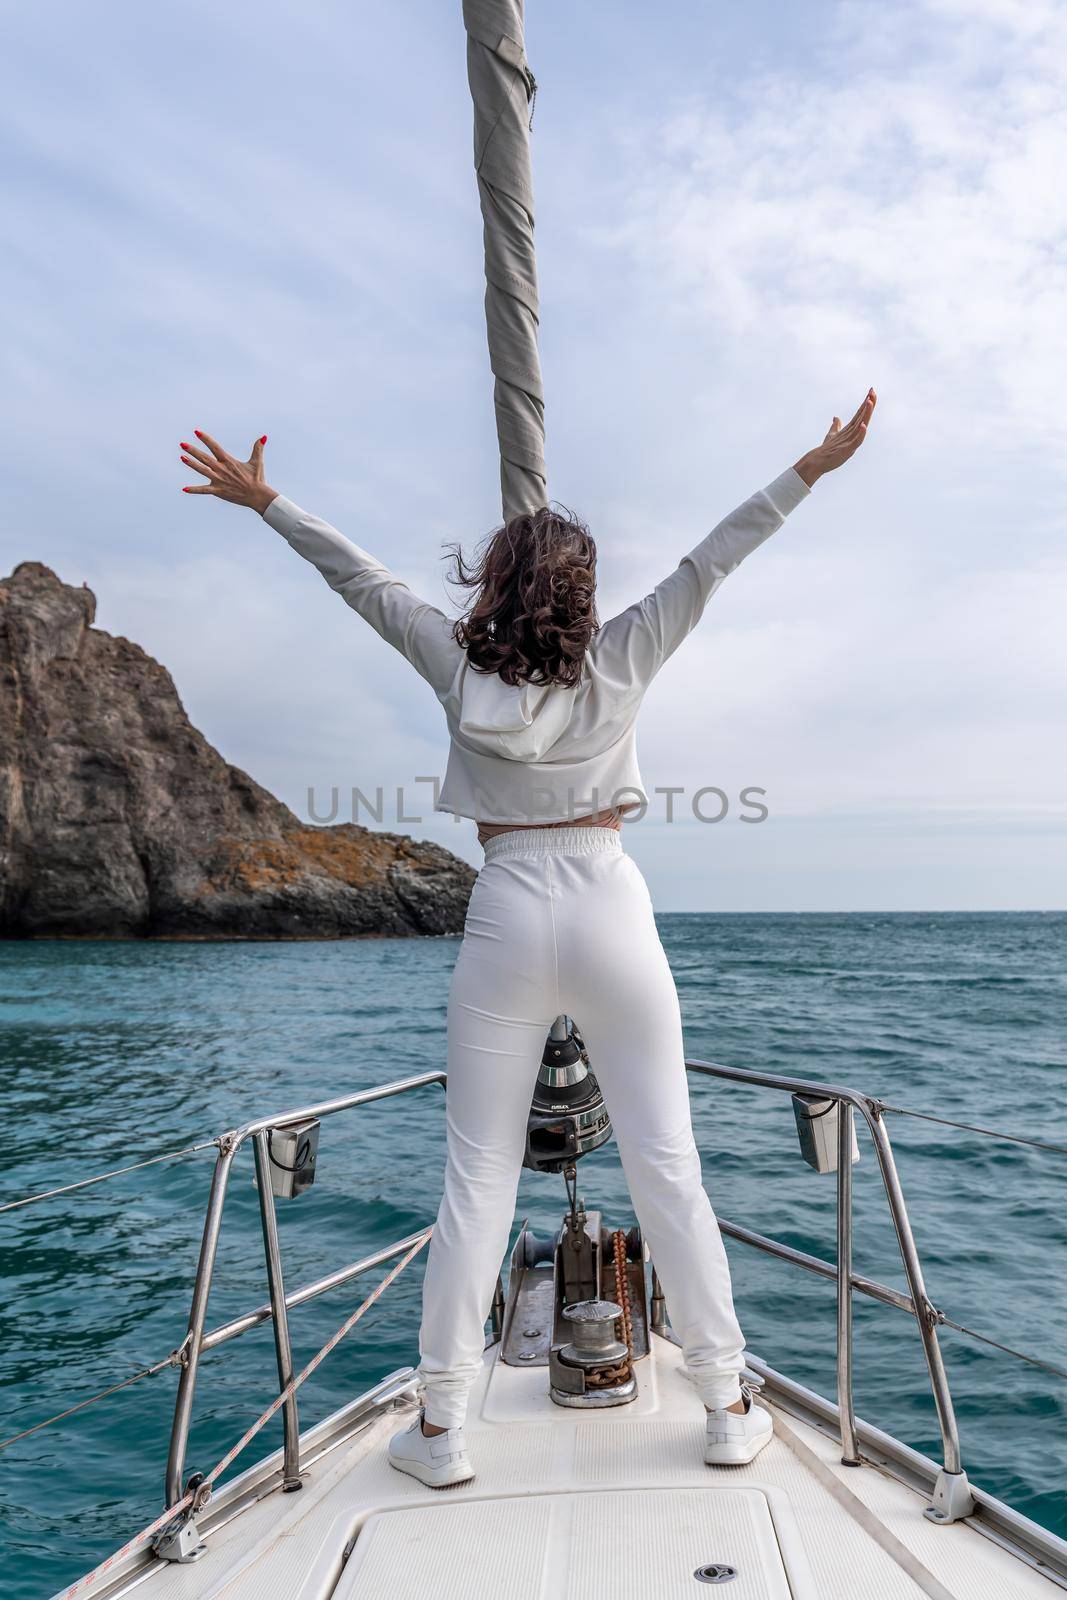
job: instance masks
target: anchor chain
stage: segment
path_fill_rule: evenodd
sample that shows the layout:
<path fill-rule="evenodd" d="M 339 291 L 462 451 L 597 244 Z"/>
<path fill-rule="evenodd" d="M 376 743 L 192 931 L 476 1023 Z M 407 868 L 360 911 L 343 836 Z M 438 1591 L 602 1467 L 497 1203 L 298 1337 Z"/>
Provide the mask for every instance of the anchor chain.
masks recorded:
<path fill-rule="evenodd" d="M 613 1236 L 613 1247 L 617 1298 L 622 1310 L 620 1321 L 622 1325 L 622 1336 L 627 1347 L 627 1364 L 632 1363 L 633 1351 L 633 1325 L 629 1278 L 626 1260 L 626 1233 L 621 1229 L 617 1229 Z"/>
<path fill-rule="evenodd" d="M 612 1236 L 613 1262 L 615 1281 L 615 1297 L 621 1307 L 621 1315 L 616 1320 L 616 1335 L 626 1343 L 627 1357 L 624 1362 L 586 1374 L 586 1384 L 590 1387 L 610 1387 L 627 1382 L 632 1374 L 633 1342 L 632 1308 L 626 1258 L 626 1235 L 624 1230 L 618 1228 Z"/>

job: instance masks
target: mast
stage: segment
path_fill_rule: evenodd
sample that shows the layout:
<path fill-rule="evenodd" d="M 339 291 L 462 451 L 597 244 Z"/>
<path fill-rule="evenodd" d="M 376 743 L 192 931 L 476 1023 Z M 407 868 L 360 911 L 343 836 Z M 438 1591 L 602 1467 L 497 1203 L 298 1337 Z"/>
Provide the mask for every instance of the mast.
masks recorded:
<path fill-rule="evenodd" d="M 467 35 L 467 69 L 474 110 L 474 158 L 483 223 L 486 286 L 485 311 L 500 457 L 501 489 L 504 521 L 547 504 L 544 452 L 544 400 L 537 338 L 539 317 L 529 128 L 536 85 L 524 52 L 524 0 L 463 0 L 463 17 Z"/>
<path fill-rule="evenodd" d="M 474 160 L 483 224 L 486 287 L 485 312 L 500 458 L 500 477 L 504 521 L 548 503 L 544 450 L 544 400 L 538 344 L 539 304 L 535 250 L 530 130 L 536 82 L 525 56 L 524 0 L 463 0 L 463 17 L 467 35 L 467 69 L 474 110 Z M 552 1027 L 567 1036 L 567 1019 L 561 1016 Z"/>

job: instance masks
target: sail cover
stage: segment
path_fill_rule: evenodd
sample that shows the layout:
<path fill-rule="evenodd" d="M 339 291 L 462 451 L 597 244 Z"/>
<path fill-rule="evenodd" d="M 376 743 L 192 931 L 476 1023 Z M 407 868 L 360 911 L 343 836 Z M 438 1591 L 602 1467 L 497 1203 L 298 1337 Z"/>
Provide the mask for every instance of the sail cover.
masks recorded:
<path fill-rule="evenodd" d="M 469 83 L 474 105 L 474 156 L 484 228 L 486 322 L 500 455 L 504 520 L 545 506 L 547 499 L 544 453 L 544 407 L 538 343 L 538 304 L 529 126 L 535 82 L 526 60 L 524 41 L 524 0 L 463 0 Z"/>

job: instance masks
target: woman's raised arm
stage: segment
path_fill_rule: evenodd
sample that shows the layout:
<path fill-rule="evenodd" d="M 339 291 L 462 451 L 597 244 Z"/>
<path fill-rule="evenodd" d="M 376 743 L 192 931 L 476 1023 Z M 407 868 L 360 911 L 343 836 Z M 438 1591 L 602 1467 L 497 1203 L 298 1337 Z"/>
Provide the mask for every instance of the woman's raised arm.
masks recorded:
<path fill-rule="evenodd" d="M 739 563 L 780 527 L 789 513 L 807 497 L 818 478 L 842 465 L 862 443 L 876 399 L 872 388 L 846 427 L 835 416 L 823 441 L 762 489 L 758 490 L 713 528 L 649 594 L 604 624 L 592 641 L 599 669 L 619 684 L 640 692 L 699 621 L 710 598 Z"/>
<path fill-rule="evenodd" d="M 265 483 L 262 456 L 266 435 L 257 440 L 247 463 L 238 461 L 201 430 L 194 430 L 210 452 L 210 456 L 182 442 L 183 462 L 209 479 L 205 485 L 187 486 L 185 492 L 207 494 L 254 509 L 302 556 L 318 569 L 327 583 L 385 639 L 399 651 L 440 694 L 448 689 L 463 652 L 451 635 L 452 624 L 438 608 L 420 598 L 376 558 L 344 537 L 338 530 Z"/>

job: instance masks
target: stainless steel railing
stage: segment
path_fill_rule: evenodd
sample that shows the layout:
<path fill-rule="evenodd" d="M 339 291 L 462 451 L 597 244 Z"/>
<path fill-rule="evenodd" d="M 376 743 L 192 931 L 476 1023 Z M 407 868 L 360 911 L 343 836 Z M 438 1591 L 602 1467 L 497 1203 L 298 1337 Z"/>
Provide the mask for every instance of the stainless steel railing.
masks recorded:
<path fill-rule="evenodd" d="M 209 1195 L 176 1396 L 165 1481 L 165 1504 L 174 1505 L 183 1497 L 185 1461 L 200 1359 L 203 1351 L 230 1340 L 265 1321 L 272 1320 L 280 1385 L 283 1389 L 293 1377 L 287 1310 L 354 1278 L 392 1256 L 402 1254 L 412 1241 L 406 1239 L 286 1296 L 270 1172 L 268 1133 L 311 1118 L 324 1118 L 432 1084 L 445 1085 L 445 1073 L 439 1069 L 333 1100 L 258 1119 L 220 1136 Z M 239 1149 L 253 1140 L 270 1303 L 211 1332 L 205 1333 L 208 1304 L 230 1172 Z M 294 1393 L 283 1407 L 283 1487 L 294 1490 L 300 1486 L 300 1439 L 297 1401 Z"/>
<path fill-rule="evenodd" d="M 859 1465 L 853 1397 L 853 1332 L 852 1297 L 854 1289 L 911 1313 L 918 1326 L 942 1439 L 942 1467 L 928 1514 L 935 1521 L 951 1521 L 973 1510 L 973 1501 L 962 1464 L 956 1418 L 936 1330 L 943 1317 L 929 1299 L 888 1132 L 882 1116 L 887 1103 L 847 1087 L 752 1071 L 698 1060 L 686 1060 L 690 1072 L 785 1092 L 813 1095 L 836 1102 L 839 1108 L 836 1200 L 837 1266 L 719 1218 L 723 1233 L 837 1282 L 837 1392 L 842 1462 Z M 851 1155 L 854 1115 L 858 1111 L 871 1136 L 910 1293 L 906 1295 L 852 1273 L 853 1210 Z"/>
<path fill-rule="evenodd" d="M 788 1093 L 803 1093 L 834 1101 L 839 1105 L 836 1198 L 837 1263 L 833 1264 L 720 1218 L 723 1234 L 837 1282 L 837 1396 L 842 1462 L 859 1465 L 853 1397 L 853 1292 L 859 1292 L 910 1314 L 918 1325 L 942 1438 L 942 1467 L 929 1513 L 937 1520 L 953 1520 L 971 1509 L 970 1490 L 962 1468 L 956 1419 L 936 1330 L 943 1317 L 929 1299 L 883 1113 L 886 1103 L 848 1087 L 689 1059 L 690 1072 Z M 446 1074 L 438 1070 L 253 1121 L 219 1137 L 176 1396 L 165 1483 L 166 1504 L 182 1498 L 186 1453 L 201 1354 L 269 1320 L 273 1323 L 279 1382 L 283 1389 L 293 1377 L 288 1311 L 404 1252 L 417 1236 L 411 1236 L 287 1294 L 285 1290 L 270 1172 L 269 1133 L 312 1117 L 324 1118 L 432 1084 L 445 1086 Z M 249 1140 L 253 1142 L 269 1292 L 269 1302 L 207 1333 L 206 1316 L 229 1176 L 237 1152 Z M 909 1289 L 907 1294 L 852 1272 L 853 1210 L 851 1150 L 855 1112 L 859 1112 L 871 1136 Z M 296 1395 L 283 1407 L 283 1488 L 300 1487 L 300 1430 Z M 493 1303 L 496 1328 L 502 1295 L 500 1283 Z"/>

